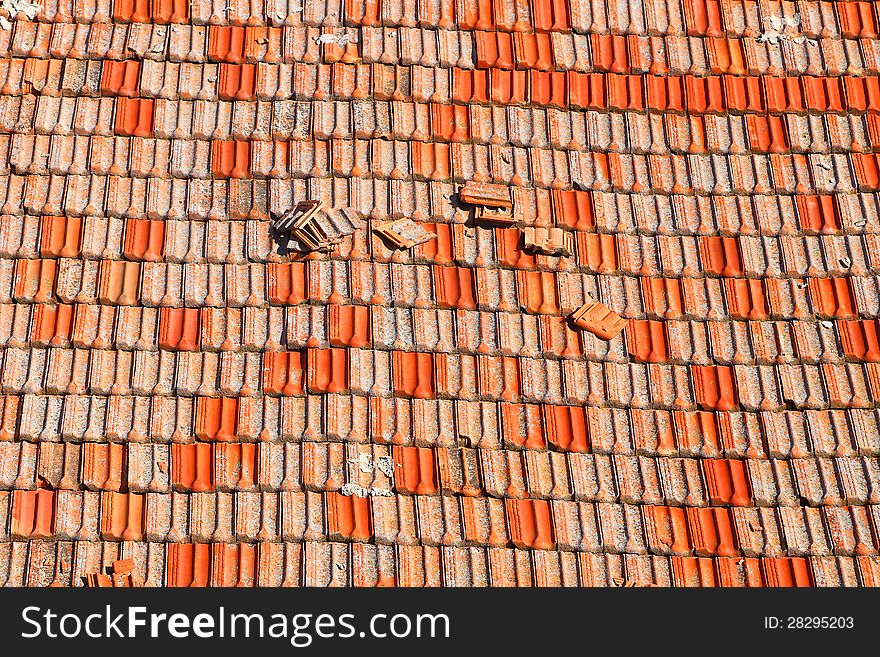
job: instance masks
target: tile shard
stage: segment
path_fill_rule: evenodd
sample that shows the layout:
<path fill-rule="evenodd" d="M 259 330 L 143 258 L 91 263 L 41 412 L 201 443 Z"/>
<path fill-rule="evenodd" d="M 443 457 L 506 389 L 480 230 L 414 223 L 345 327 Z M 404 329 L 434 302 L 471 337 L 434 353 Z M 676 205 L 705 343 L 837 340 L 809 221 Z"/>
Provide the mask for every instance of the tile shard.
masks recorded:
<path fill-rule="evenodd" d="M 626 325 L 626 321 L 616 313 L 600 302 L 590 301 L 573 312 L 570 318 L 576 327 L 589 332 L 606 341 L 611 340 L 621 332 Z"/>
<path fill-rule="evenodd" d="M 120 559 L 113 562 L 109 570 L 109 575 L 104 573 L 98 572 L 90 573 L 85 576 L 85 586 L 90 587 L 138 587 L 143 585 L 134 575 L 135 563 L 133 559 Z"/>
<path fill-rule="evenodd" d="M 321 201 L 310 200 L 297 203 L 293 208 L 280 216 L 273 224 L 273 231 L 275 238 L 285 250 L 303 252 L 315 251 L 326 252 L 334 250 L 345 236 L 350 235 L 364 226 L 364 222 L 352 208 L 336 208 L 326 209 Z"/>
<path fill-rule="evenodd" d="M 504 185 L 488 183 L 469 182 L 462 186 L 458 192 L 458 197 L 461 202 L 471 205 L 476 205 L 494 208 L 505 208 L 509 209 L 513 207 L 509 188 Z"/>
<path fill-rule="evenodd" d="M 437 238 L 437 235 L 427 230 L 421 225 L 408 218 L 397 220 L 379 223 L 373 226 L 373 230 L 380 235 L 397 249 L 407 250 Z"/>
<path fill-rule="evenodd" d="M 510 189 L 505 185 L 473 181 L 465 184 L 458 190 L 458 200 L 462 203 L 473 207 L 474 215 L 474 220 L 501 226 L 508 226 L 516 223 L 517 219 L 514 213 L 514 205 L 510 195 Z"/>
<path fill-rule="evenodd" d="M 574 240 L 572 234 L 558 227 L 525 227 L 523 231 L 524 246 L 533 252 L 548 255 L 556 255 L 568 257 L 572 257 L 574 246 Z"/>

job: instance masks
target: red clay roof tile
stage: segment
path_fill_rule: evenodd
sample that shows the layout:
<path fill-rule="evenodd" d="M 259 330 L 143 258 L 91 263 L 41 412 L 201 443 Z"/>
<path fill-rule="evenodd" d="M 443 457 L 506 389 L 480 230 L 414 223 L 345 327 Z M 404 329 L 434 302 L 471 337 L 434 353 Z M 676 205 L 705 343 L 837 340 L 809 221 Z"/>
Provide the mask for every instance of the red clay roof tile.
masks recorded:
<path fill-rule="evenodd" d="M 701 461 L 706 478 L 709 493 L 712 504 L 717 505 L 748 506 L 752 504 L 751 486 L 748 472 L 744 461 L 731 459 L 706 459 Z"/>
<path fill-rule="evenodd" d="M 174 444 L 171 449 L 171 484 L 177 490 L 199 492 L 205 492 L 214 490 L 214 476 L 213 447 L 209 444 L 204 443 L 200 444 Z"/>
<path fill-rule="evenodd" d="M 473 269 L 462 267 L 434 265 L 433 269 L 434 279 L 434 288 L 438 306 L 442 308 L 476 309 Z"/>
<path fill-rule="evenodd" d="M 719 276 L 737 277 L 743 275 L 742 262 L 742 257 L 737 239 L 732 237 L 712 237 L 700 237 L 700 248 L 701 258 L 705 271 Z"/>
<path fill-rule="evenodd" d="M 166 548 L 165 567 L 165 584 L 170 587 L 208 587 L 211 574 L 211 546 L 206 543 L 169 543 Z"/>
<path fill-rule="evenodd" d="M 543 33 L 533 33 L 515 32 L 514 37 L 514 49 L 516 60 L 516 68 L 527 68 L 548 71 L 553 69 L 552 45 L 549 34 Z"/>
<path fill-rule="evenodd" d="M 495 228 L 496 237 L 495 241 L 496 257 L 500 263 L 507 266 L 533 270 L 536 266 L 536 259 L 534 255 L 527 252 L 523 249 L 523 245 L 522 232 L 517 228 Z"/>
<path fill-rule="evenodd" d="M 573 107 L 596 110 L 605 109 L 609 104 L 606 89 L 606 76 L 600 73 L 580 73 L 568 71 L 569 101 Z"/>
<path fill-rule="evenodd" d="M 685 23 L 688 35 L 716 37 L 723 35 L 724 31 L 722 0 L 686 0 L 683 4 Z"/>
<path fill-rule="evenodd" d="M 114 0 L 113 5 L 113 16 L 116 21 L 127 21 L 139 23 L 149 23 L 152 19 L 152 10 L 155 0 Z"/>
<path fill-rule="evenodd" d="M 510 528 L 511 540 L 515 546 L 524 549 L 553 549 L 556 543 L 553 519 L 548 501 L 544 500 L 514 499 L 507 499 L 506 504 L 506 511 Z"/>
<path fill-rule="evenodd" d="M 371 503 L 370 499 L 333 492 L 329 492 L 324 495 L 326 507 L 328 536 L 331 540 L 354 541 L 370 541 L 373 536 L 373 523 Z"/>
<path fill-rule="evenodd" d="M 643 511 L 647 542 L 650 548 L 660 554 L 687 555 L 690 551 L 690 544 L 688 534 L 688 522 L 685 508 L 662 506 L 644 506 Z"/>
<path fill-rule="evenodd" d="M 165 349 L 183 351 L 193 351 L 199 349 L 201 336 L 201 318 L 199 308 L 171 308 L 163 307 L 160 311 L 160 329 L 159 344 L 161 348 Z"/>
<path fill-rule="evenodd" d="M 12 506 L 12 513 L 10 525 L 10 533 L 13 538 L 21 538 L 25 539 L 34 538 L 51 538 L 54 532 L 57 499 L 54 491 L 42 489 L 35 490 L 17 490 L 13 493 Z"/>
<path fill-rule="evenodd" d="M 372 26 L 381 25 L 382 8 L 382 0 L 346 0 L 344 9 L 346 21 L 357 25 Z"/>
<path fill-rule="evenodd" d="M 809 587 L 815 585 L 809 560 L 802 557 L 763 557 L 761 561 L 761 568 L 764 581 L 766 586 L 777 587 Z"/>
<path fill-rule="evenodd" d="M 233 441 L 238 437 L 239 414 L 239 399 L 230 397 L 196 397 L 194 437 L 204 441 Z"/>
<path fill-rule="evenodd" d="M 642 296 L 645 309 L 650 315 L 673 319 L 683 316 L 683 293 L 680 279 L 672 278 L 654 278 L 644 277 L 640 279 L 642 284 Z"/>
<path fill-rule="evenodd" d="M 797 195 L 796 200 L 796 205 L 799 223 L 801 230 L 809 234 L 826 233 L 831 233 L 839 231 L 841 227 L 841 223 L 838 203 L 835 195 Z"/>
<path fill-rule="evenodd" d="M 255 64 L 241 64 L 221 63 L 219 67 L 219 78 L 218 95 L 221 100 L 240 101 L 254 100 L 256 96 L 257 76 L 257 69 Z"/>
<path fill-rule="evenodd" d="M 749 144 L 753 152 L 762 153 L 784 153 L 790 151 L 790 146 L 788 138 L 786 125 L 781 117 L 773 116 L 748 115 L 747 120 Z"/>
<path fill-rule="evenodd" d="M 732 318 L 750 320 L 765 320 L 769 318 L 770 310 L 768 304 L 765 286 L 763 281 L 755 279 L 747 279 L 727 278 L 725 282 L 725 291 L 728 310 Z"/>
<path fill-rule="evenodd" d="M 127 445 L 114 443 L 109 444 L 87 443 L 82 445 L 81 467 L 82 471 L 82 483 L 89 490 L 113 491 L 120 492 L 127 484 Z"/>
<path fill-rule="evenodd" d="M 528 449 L 544 449 L 546 445 L 545 433 L 542 427 L 542 406 L 537 404 L 502 404 L 502 424 L 504 431 L 504 439 L 517 446 Z"/>
<path fill-rule="evenodd" d="M 80 255 L 82 241 L 82 217 L 70 217 L 46 216 L 41 219 L 41 239 L 40 254 L 45 257 L 50 256 L 72 258 Z"/>
<path fill-rule="evenodd" d="M 552 199 L 553 216 L 556 222 L 577 231 L 592 231 L 596 225 L 592 197 L 589 192 L 574 190 L 552 190 Z"/>
<path fill-rule="evenodd" d="M 800 80 L 803 87 L 803 95 L 806 102 L 807 108 L 824 112 L 845 112 L 845 91 L 840 78 L 803 76 Z"/>
<path fill-rule="evenodd" d="M 253 443 L 215 443 L 213 447 L 214 479 L 218 488 L 230 490 L 254 490 L 260 478 L 260 445 Z"/>
<path fill-rule="evenodd" d="M 436 396 L 435 383 L 435 370 L 434 355 L 427 353 L 411 353 L 395 351 L 393 355 L 392 368 L 393 373 L 395 394 L 402 397 L 412 397 L 422 399 L 428 399 Z"/>
<path fill-rule="evenodd" d="M 15 286 L 14 293 L 16 300 L 28 300 L 38 303 L 45 303 L 54 300 L 56 293 L 56 285 L 58 274 L 57 260 L 51 259 L 28 259 L 16 261 Z"/>
<path fill-rule="evenodd" d="M 307 366 L 308 388 L 309 392 L 322 393 L 337 393 L 346 391 L 350 388 L 349 375 L 348 354 L 346 349 L 333 348 L 329 349 L 315 349 L 309 348 L 307 352 Z"/>
<path fill-rule="evenodd" d="M 464 142 L 470 140 L 469 123 L 467 108 L 459 105 L 441 105 L 436 103 L 431 105 L 431 130 L 433 135 L 447 141 L 456 142 Z"/>
<path fill-rule="evenodd" d="M 730 559 L 719 560 L 706 557 L 684 557 L 674 556 L 670 558 L 673 579 L 676 586 L 687 587 L 715 587 L 720 585 L 721 572 L 716 571 L 716 561 L 728 562 Z"/>
<path fill-rule="evenodd" d="M 137 541 L 143 540 L 145 533 L 145 496 L 141 494 L 131 493 L 103 492 L 101 499 L 101 536 L 106 540 Z"/>
<path fill-rule="evenodd" d="M 594 71 L 617 73 L 628 73 L 630 69 L 629 58 L 626 35 L 616 35 L 590 34 L 591 55 Z"/>
<path fill-rule="evenodd" d="M 730 511 L 725 508 L 687 508 L 688 530 L 691 546 L 695 553 L 700 556 L 734 556 L 738 554 L 739 548 L 736 537 L 733 518 Z"/>
<path fill-rule="evenodd" d="M 101 81 L 101 94 L 106 95 L 113 95 L 129 97 L 137 96 L 140 88 L 140 63 L 136 60 L 124 60 L 120 61 L 104 60 Z"/>
<path fill-rule="evenodd" d="M 478 386 L 480 396 L 487 398 L 498 399 L 509 401 L 514 401 L 522 395 L 522 389 L 519 359 L 512 357 L 478 356 L 477 361 Z"/>
<path fill-rule="evenodd" d="M 810 278 L 809 283 L 810 296 L 816 315 L 841 319 L 854 318 L 857 314 L 851 278 Z"/>
<path fill-rule="evenodd" d="M 540 313 L 553 314 L 559 314 L 560 312 L 555 272 L 534 272 L 518 271 L 517 276 L 517 293 L 521 307 L 530 313 L 536 314 Z"/>
<path fill-rule="evenodd" d="M 565 32 L 571 30 L 570 3 L 563 0 L 540 0 L 531 4 L 531 16 L 534 27 L 536 31 L 559 32 Z"/>
<path fill-rule="evenodd" d="M 328 64 L 332 64 L 340 62 L 349 63 L 358 63 L 362 60 L 358 41 L 347 40 L 343 46 L 337 41 L 331 41 L 323 44 L 323 61 Z"/>
<path fill-rule="evenodd" d="M 739 39 L 725 38 L 712 38 L 706 40 L 711 72 L 717 74 L 725 74 L 741 76 L 748 74 L 742 43 Z"/>
<path fill-rule="evenodd" d="M 762 89 L 762 79 L 757 77 L 743 77 L 731 75 L 723 76 L 724 84 L 724 97 L 728 109 L 743 112 L 760 112 L 765 111 L 765 104 Z"/>
<path fill-rule="evenodd" d="M 154 109 L 154 99 L 120 97 L 116 101 L 115 133 L 122 136 L 143 137 L 150 137 L 153 133 Z"/>
<path fill-rule="evenodd" d="M 434 450 L 426 447 L 414 447 L 394 446 L 393 455 L 395 470 L 395 488 L 402 493 L 413 495 L 434 495 L 440 493 L 440 487 Z"/>
<path fill-rule="evenodd" d="M 448 264 L 452 262 L 453 254 L 452 227 L 448 224 L 426 222 L 424 225 L 425 230 L 435 234 L 436 238 L 421 245 L 417 248 L 421 251 L 421 256 L 431 262 L 438 264 Z"/>
<path fill-rule="evenodd" d="M 566 73 L 562 71 L 543 72 L 534 70 L 529 70 L 529 91 L 531 102 L 540 105 L 545 105 L 560 108 L 568 108 L 567 88 L 568 87 Z"/>
<path fill-rule="evenodd" d="M 839 331 L 844 352 L 848 357 L 868 362 L 880 362 L 880 324 L 877 320 L 872 319 L 868 320 L 850 320 L 838 322 Z"/>
<path fill-rule="evenodd" d="M 474 34 L 476 46 L 477 68 L 486 68 L 513 69 L 515 65 L 512 34 L 505 32 L 491 32 L 479 31 Z"/>
<path fill-rule="evenodd" d="M 865 111 L 875 112 L 880 111 L 880 79 L 873 77 L 860 78 L 846 76 L 843 81 L 848 110 Z"/>
<path fill-rule="evenodd" d="M 31 340 L 35 345 L 54 346 L 62 346 L 69 343 L 73 328 L 74 306 L 66 304 L 58 304 L 54 305 L 44 304 L 35 304 L 32 326 Z"/>
<path fill-rule="evenodd" d="M 174 23 L 185 24 L 190 21 L 190 3 L 186 0 L 152 0 L 151 14 L 153 21 L 158 24 L 163 24 Z"/>
<path fill-rule="evenodd" d="M 549 443 L 563 451 L 576 452 L 587 452 L 590 448 L 588 426 L 584 407 L 574 406 L 542 405 L 543 415 L 543 423 Z"/>
<path fill-rule="evenodd" d="M 606 75 L 607 102 L 609 107 L 625 110 L 643 111 L 645 107 L 644 102 L 643 77 L 639 75 L 622 75 L 610 73 Z"/>
<path fill-rule="evenodd" d="M 143 260 L 153 262 L 160 261 L 164 256 L 165 228 L 165 222 L 161 220 L 147 219 L 128 219 L 125 225 L 125 237 L 123 255 L 130 260 Z"/>
<path fill-rule="evenodd" d="M 579 233 L 576 236 L 577 257 L 580 265 L 598 273 L 609 273 L 617 271 L 619 265 L 617 253 L 618 252 L 617 241 L 614 235 L 608 234 Z"/>
<path fill-rule="evenodd" d="M 490 102 L 506 105 L 525 105 L 529 98 L 529 72 L 521 70 L 507 70 L 499 68 L 494 68 L 490 71 L 489 84 L 490 82 L 489 97 Z"/>
<path fill-rule="evenodd" d="M 216 587 L 237 587 L 254 586 L 258 580 L 259 572 L 261 546 L 247 543 L 229 544 L 215 544 L 211 545 L 211 574 L 210 585 Z"/>
<path fill-rule="evenodd" d="M 141 274 L 141 263 L 133 262 L 103 260 L 101 264 L 98 279 L 98 299 L 100 303 L 131 306 L 138 305 Z"/>
<path fill-rule="evenodd" d="M 411 162 L 413 175 L 436 181 L 449 180 L 451 176 L 451 169 L 450 148 L 449 144 L 430 142 L 411 142 Z"/>
<path fill-rule="evenodd" d="M 764 94 L 767 110 L 774 113 L 803 112 L 807 110 L 807 102 L 798 78 L 783 78 L 768 76 L 763 76 Z"/>
<path fill-rule="evenodd" d="M 538 318 L 540 324 L 542 349 L 546 352 L 552 353 L 558 356 L 569 356 L 578 357 L 583 356 L 584 352 L 582 341 L 577 331 L 574 330 L 568 318 L 543 315 Z"/>
<path fill-rule="evenodd" d="M 116 560 L 111 567 L 111 574 L 107 575 L 102 573 L 91 573 L 85 576 L 85 585 L 88 587 L 127 587 L 142 586 L 142 582 L 133 576 L 134 562 L 131 558 L 123 560 Z"/>
<path fill-rule="evenodd" d="M 627 345 L 630 353 L 636 361 L 652 363 L 663 363 L 669 361 L 669 350 L 666 323 L 662 321 L 652 320 L 629 320 L 626 332 Z"/>
<path fill-rule="evenodd" d="M 720 114 L 724 112 L 725 108 L 723 78 L 719 76 L 701 78 L 693 76 L 684 77 L 688 112 Z"/>
<path fill-rule="evenodd" d="M 344 306 L 332 303 L 328 308 L 328 320 L 330 344 L 337 347 L 363 347 L 369 345 L 371 341 L 370 313 L 368 306 Z"/>
<path fill-rule="evenodd" d="M 294 352 L 266 352 L 264 356 L 263 379 L 263 392 L 270 395 L 282 395 L 286 396 L 301 395 L 304 390 L 304 378 L 305 362 L 302 352 L 296 351 Z"/>
<path fill-rule="evenodd" d="M 834 4 L 840 27 L 842 36 L 855 39 L 861 38 L 874 39 L 878 36 L 876 20 L 872 2 L 835 2 Z"/>
<path fill-rule="evenodd" d="M 723 411 L 731 410 L 739 404 L 736 381 L 734 377 L 733 370 L 730 366 L 714 365 L 710 366 L 692 366 L 691 370 L 694 382 L 694 386 L 697 402 L 703 409 Z"/>
<path fill-rule="evenodd" d="M 303 262 L 289 262 L 287 263 L 269 263 L 267 267 L 269 298 L 272 303 L 283 305 L 297 305 L 308 299 L 308 270 Z"/>
<path fill-rule="evenodd" d="M 494 29 L 495 25 L 493 17 L 493 4 L 492 0 L 456 0 L 448 3 L 450 7 L 454 7 L 455 23 L 465 30 L 481 30 Z"/>
<path fill-rule="evenodd" d="M 684 112 L 687 95 L 685 84 L 685 78 L 668 76 L 646 75 L 645 80 L 647 91 L 647 109 L 663 112 Z"/>
<path fill-rule="evenodd" d="M 211 171 L 215 178 L 249 178 L 251 174 L 251 150 L 252 142 L 227 140 L 212 141 L 211 154 Z"/>
<path fill-rule="evenodd" d="M 574 326 L 592 333 L 603 340 L 611 340 L 622 331 L 627 322 L 601 302 L 589 301 L 573 312 L 570 318 Z"/>
<path fill-rule="evenodd" d="M 211 25 L 209 29 L 208 50 L 208 57 L 214 61 L 240 64 L 244 62 L 247 37 L 247 28 L 239 26 L 229 26 Z"/>

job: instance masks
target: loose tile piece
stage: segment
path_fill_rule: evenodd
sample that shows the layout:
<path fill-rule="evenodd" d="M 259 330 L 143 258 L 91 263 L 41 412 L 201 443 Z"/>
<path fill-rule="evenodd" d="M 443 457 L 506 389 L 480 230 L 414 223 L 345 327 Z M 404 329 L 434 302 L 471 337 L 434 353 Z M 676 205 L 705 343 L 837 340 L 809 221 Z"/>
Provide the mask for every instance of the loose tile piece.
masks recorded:
<path fill-rule="evenodd" d="M 409 219 L 401 219 L 393 221 L 380 223 L 373 226 L 373 230 L 379 234 L 397 249 L 410 249 L 417 245 L 422 244 L 436 238 L 436 235 L 426 230 L 420 225 Z"/>
<path fill-rule="evenodd" d="M 621 332 L 626 324 L 625 320 L 600 302 L 588 302 L 572 313 L 571 318 L 575 326 L 594 334 L 604 340 L 610 340 Z"/>

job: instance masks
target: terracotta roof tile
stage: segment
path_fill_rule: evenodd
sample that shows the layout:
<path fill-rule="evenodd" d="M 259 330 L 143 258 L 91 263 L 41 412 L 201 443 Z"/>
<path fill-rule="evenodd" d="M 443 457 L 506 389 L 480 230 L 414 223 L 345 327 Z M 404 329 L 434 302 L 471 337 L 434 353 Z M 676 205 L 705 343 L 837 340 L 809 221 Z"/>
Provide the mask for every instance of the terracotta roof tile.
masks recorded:
<path fill-rule="evenodd" d="M 370 499 L 353 496 L 344 496 L 338 493 L 328 493 L 325 497 L 327 508 L 327 523 L 330 540 L 344 540 L 365 541 L 370 539 L 373 535 Z"/>
<path fill-rule="evenodd" d="M 139 137 L 148 137 L 152 135 L 154 115 L 154 101 L 150 99 L 120 97 L 117 101 L 116 110 L 115 131 L 117 135 Z"/>
<path fill-rule="evenodd" d="M 125 60 L 119 61 L 105 60 L 101 80 L 101 93 L 105 95 L 114 95 L 131 97 L 136 95 L 140 87 L 140 63 L 136 60 Z"/>
<path fill-rule="evenodd" d="M 12 501 L 12 515 L 10 525 L 10 536 L 17 538 L 50 538 L 53 534 L 57 501 L 55 492 L 43 489 L 29 491 L 19 490 L 14 493 Z"/>

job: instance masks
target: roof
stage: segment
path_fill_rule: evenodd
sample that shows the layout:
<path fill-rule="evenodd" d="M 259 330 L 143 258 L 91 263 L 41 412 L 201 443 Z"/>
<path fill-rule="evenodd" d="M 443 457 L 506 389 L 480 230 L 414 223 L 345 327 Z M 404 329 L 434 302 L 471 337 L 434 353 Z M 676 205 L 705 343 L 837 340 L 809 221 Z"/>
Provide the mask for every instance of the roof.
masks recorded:
<path fill-rule="evenodd" d="M 81 586 L 123 559 L 113 579 L 160 585 L 659 585 L 663 586 L 874 585 L 880 576 L 880 321 L 880 157 L 880 15 L 875 2 L 480 0 L 331 0 L 222 2 L 42 0 L 38 13 L 8 16 L 0 43 L 0 583 Z M 282 253 L 272 239 L 271 222 L 303 199 L 353 210 L 361 221 L 329 252 Z M 507 186 L 516 220 L 504 227 L 477 220 L 456 194 L 469 181 Z M 604 339 L 571 323 L 573 313 L 597 301 L 622 322 Z M 373 229 L 402 218 L 415 222 L 420 243 L 401 249 Z M 562 228 L 542 233 L 571 246 L 568 257 L 525 247 L 525 228 Z"/>

